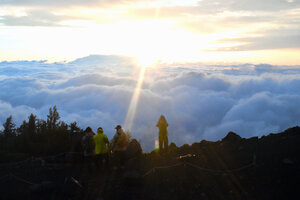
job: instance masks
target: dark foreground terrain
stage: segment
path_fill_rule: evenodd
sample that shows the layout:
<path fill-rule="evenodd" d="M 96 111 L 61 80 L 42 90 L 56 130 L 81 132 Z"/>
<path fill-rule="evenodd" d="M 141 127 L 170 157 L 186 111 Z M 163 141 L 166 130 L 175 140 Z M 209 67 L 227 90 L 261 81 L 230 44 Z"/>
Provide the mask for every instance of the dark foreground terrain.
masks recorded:
<path fill-rule="evenodd" d="M 215 142 L 202 141 L 191 145 L 184 145 L 180 148 L 171 143 L 168 153 L 161 154 L 154 152 L 147 154 L 142 154 L 139 144 L 134 140 L 127 153 L 127 162 L 123 168 L 116 168 L 112 159 L 107 170 L 97 169 L 94 165 L 91 171 L 82 161 L 83 159 L 81 153 L 64 153 L 53 156 L 43 157 L 30 157 L 22 155 L 13 155 L 13 157 L 20 157 L 18 161 L 0 163 L 0 199 L 35 199 L 39 200 L 46 199 L 97 199 L 101 200 L 112 199 L 222 199 L 300 199 L 300 127 L 295 127 L 278 134 L 271 134 L 259 138 L 255 137 L 247 139 L 241 138 L 236 134 L 231 132 L 222 140 Z M 9 156 L 2 153 L 2 158 Z"/>

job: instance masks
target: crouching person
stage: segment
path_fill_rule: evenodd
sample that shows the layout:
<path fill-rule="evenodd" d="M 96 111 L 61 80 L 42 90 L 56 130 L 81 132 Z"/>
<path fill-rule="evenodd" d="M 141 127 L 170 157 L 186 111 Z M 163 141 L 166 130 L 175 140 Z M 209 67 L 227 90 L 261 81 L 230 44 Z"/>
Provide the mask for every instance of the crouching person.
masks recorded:
<path fill-rule="evenodd" d="M 95 161 L 98 168 L 100 167 L 104 169 L 106 169 L 108 165 L 109 161 L 108 150 L 109 141 L 106 135 L 107 134 L 104 134 L 102 127 L 100 127 L 97 129 L 97 133 L 95 136 L 94 134 L 95 152 Z M 105 165 L 102 163 L 105 162 Z"/>
<path fill-rule="evenodd" d="M 116 131 L 116 132 L 111 142 L 111 151 L 112 151 L 116 166 L 115 165 L 116 169 L 118 167 L 124 168 L 125 160 L 125 153 L 129 142 L 129 138 L 127 134 L 126 134 L 120 124 L 115 127 Z"/>

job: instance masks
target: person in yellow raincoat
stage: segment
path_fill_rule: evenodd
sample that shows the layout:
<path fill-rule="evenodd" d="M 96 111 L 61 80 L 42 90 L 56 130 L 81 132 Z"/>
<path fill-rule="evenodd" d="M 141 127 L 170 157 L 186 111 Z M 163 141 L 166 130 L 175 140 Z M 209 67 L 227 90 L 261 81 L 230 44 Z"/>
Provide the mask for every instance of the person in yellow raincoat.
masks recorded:
<path fill-rule="evenodd" d="M 106 134 L 103 133 L 103 131 L 102 127 L 100 127 L 97 129 L 97 133 L 98 134 L 94 135 L 95 149 L 95 157 L 96 163 L 98 166 L 103 165 L 103 162 L 104 160 L 107 167 L 109 161 L 108 150 L 109 141 L 106 135 Z"/>

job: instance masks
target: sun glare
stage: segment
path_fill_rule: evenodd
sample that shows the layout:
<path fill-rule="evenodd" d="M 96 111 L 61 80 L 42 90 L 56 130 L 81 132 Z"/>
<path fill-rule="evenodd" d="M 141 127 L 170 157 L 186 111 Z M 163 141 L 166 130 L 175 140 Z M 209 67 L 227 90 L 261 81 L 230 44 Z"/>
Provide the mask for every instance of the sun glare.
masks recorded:
<path fill-rule="evenodd" d="M 146 68 L 155 67 L 155 65 L 158 60 L 159 59 L 154 56 L 148 55 L 137 55 L 139 56 L 135 56 L 135 57 L 137 61 L 138 66 Z"/>

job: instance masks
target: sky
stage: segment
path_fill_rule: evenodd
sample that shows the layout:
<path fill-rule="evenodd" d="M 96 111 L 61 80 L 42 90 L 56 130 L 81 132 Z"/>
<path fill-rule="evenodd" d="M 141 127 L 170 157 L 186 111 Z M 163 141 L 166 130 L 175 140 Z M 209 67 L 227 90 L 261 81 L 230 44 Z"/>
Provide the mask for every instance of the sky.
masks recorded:
<path fill-rule="evenodd" d="M 133 136 L 141 142 L 144 150 L 149 151 L 153 149 L 159 132 L 155 126 L 160 115 L 164 114 L 169 124 L 169 141 L 180 145 L 198 142 L 203 139 L 216 141 L 225 136 L 229 131 L 233 131 L 246 138 L 279 132 L 300 124 L 300 42 L 300 0 L 199 0 L 155 0 L 151 1 L 139 0 L 64 0 L 1 0 L 0 5 L 0 129 L 8 115 L 13 115 L 14 122 L 18 125 L 32 113 L 45 120 L 50 107 L 56 105 L 63 121 L 70 123 L 76 120 L 81 128 L 91 126 L 94 130 L 101 125 L 109 138 L 113 137 L 115 125 L 120 124 L 130 130 Z"/>
<path fill-rule="evenodd" d="M 148 64 L 161 59 L 166 62 L 188 62 L 225 63 L 253 63 L 257 64 L 264 63 L 282 65 L 295 65 L 300 64 L 300 0 L 199 0 L 138 0 L 87 0 L 83 1 L 77 0 L 1 0 L 0 5 L 0 61 L 31 60 L 47 60 L 51 62 L 71 61 L 78 58 L 96 54 L 105 55 L 119 55 L 136 57 L 142 63 Z"/>

